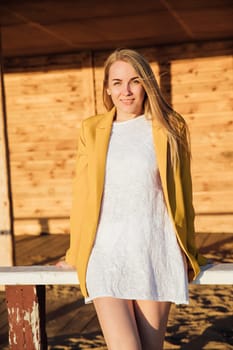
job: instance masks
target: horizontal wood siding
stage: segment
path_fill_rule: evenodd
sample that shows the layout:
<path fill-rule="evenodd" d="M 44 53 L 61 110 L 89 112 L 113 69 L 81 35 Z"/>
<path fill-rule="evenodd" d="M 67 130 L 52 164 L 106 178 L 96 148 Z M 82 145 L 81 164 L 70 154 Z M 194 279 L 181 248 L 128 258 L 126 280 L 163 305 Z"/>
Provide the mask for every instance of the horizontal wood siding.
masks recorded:
<path fill-rule="evenodd" d="M 78 128 L 80 120 L 98 112 L 103 112 L 102 97 L 103 63 L 110 52 L 100 51 L 95 53 L 84 52 L 68 55 L 59 55 L 52 57 L 19 58 L 8 62 L 6 78 L 7 106 L 11 155 L 15 224 L 16 234 L 45 232 L 56 233 L 69 232 L 69 216 L 71 200 L 71 184 L 74 173 L 74 166 Z M 233 222 L 233 190 L 232 186 L 233 170 L 233 116 L 232 112 L 233 64 L 231 44 L 227 41 L 170 46 L 139 48 L 140 52 L 150 61 L 166 98 L 186 120 L 190 128 L 192 145 L 192 167 L 195 209 L 197 214 L 196 221 L 196 229 L 200 232 L 232 232 Z"/>
<path fill-rule="evenodd" d="M 233 171 L 233 116 L 232 112 L 233 102 L 233 61 L 232 56 L 222 56 L 196 58 L 189 60 L 175 60 L 172 65 L 172 99 L 174 107 L 184 116 L 188 123 L 191 132 L 192 148 L 192 169 L 193 179 L 194 201 L 197 216 L 196 225 L 198 231 L 207 232 L 232 232 L 233 226 L 233 189 L 232 185 Z"/>
<path fill-rule="evenodd" d="M 93 76 L 91 53 L 84 52 L 76 55 L 54 57 L 52 62 L 39 58 L 21 59 L 21 63 L 25 68 L 22 73 L 18 71 L 17 67 L 11 67 L 6 75 L 7 105 L 11 159 L 15 224 L 15 234 L 48 232 L 52 233 L 69 232 L 69 215 L 71 203 L 71 192 L 77 144 L 78 129 L 81 119 L 95 113 L 94 103 Z"/>

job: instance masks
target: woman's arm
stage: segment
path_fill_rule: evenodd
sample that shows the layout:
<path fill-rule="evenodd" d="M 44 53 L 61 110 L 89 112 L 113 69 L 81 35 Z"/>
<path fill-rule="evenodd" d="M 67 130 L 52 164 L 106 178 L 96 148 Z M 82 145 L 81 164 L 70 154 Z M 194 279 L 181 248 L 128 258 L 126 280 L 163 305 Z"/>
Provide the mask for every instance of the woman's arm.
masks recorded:
<path fill-rule="evenodd" d="M 195 241 L 195 229 L 194 225 L 195 213 L 193 205 L 193 193 L 191 173 L 190 155 L 184 147 L 185 146 L 181 146 L 180 151 L 181 176 L 182 185 L 186 217 L 187 233 L 187 245 L 188 249 L 193 256 L 197 259 L 199 265 L 204 265 L 207 263 L 207 259 L 203 256 L 198 253 Z M 188 146 L 188 140 L 186 127 L 184 125 L 182 132 L 182 136 L 184 141 Z"/>
<path fill-rule="evenodd" d="M 72 204 L 70 220 L 70 246 L 66 254 L 66 262 L 70 265 L 75 266 L 76 259 L 78 252 L 80 238 L 81 232 L 81 226 L 85 205 L 87 198 L 88 193 L 87 172 L 87 156 L 86 143 L 85 139 L 83 122 L 82 122 L 79 134 L 78 143 L 78 147 L 76 163 L 75 178 L 74 177 L 72 196 Z"/>

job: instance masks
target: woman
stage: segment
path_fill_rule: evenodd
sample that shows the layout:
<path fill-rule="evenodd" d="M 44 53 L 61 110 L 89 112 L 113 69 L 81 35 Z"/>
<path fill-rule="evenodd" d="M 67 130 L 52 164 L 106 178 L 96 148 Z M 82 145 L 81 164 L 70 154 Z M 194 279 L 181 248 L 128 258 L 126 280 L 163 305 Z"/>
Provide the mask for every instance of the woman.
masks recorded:
<path fill-rule="evenodd" d="M 171 302 L 178 303 L 188 303 L 188 280 L 194 279 L 200 271 L 199 266 L 206 263 L 205 258 L 199 255 L 196 249 L 194 239 L 194 212 L 192 202 L 192 187 L 190 173 L 190 155 L 187 124 L 164 100 L 149 63 L 136 50 L 120 49 L 112 53 L 105 62 L 103 93 L 103 100 L 108 113 L 91 117 L 83 121 L 80 132 L 71 221 L 71 234 L 70 247 L 66 255 L 66 262 L 77 268 L 81 289 L 86 301 L 93 300 L 108 348 L 112 350 L 139 350 L 162 349 Z"/>

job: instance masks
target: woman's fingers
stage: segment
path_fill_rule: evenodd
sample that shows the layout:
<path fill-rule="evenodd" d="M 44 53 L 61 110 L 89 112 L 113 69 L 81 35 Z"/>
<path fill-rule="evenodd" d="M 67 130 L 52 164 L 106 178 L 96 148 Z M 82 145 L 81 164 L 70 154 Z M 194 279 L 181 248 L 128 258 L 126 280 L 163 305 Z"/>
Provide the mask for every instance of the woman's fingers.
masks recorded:
<path fill-rule="evenodd" d="M 70 269 L 68 268 L 73 268 L 73 266 L 69 265 L 65 260 L 62 260 L 58 261 L 55 265 L 58 267 L 65 268 Z"/>

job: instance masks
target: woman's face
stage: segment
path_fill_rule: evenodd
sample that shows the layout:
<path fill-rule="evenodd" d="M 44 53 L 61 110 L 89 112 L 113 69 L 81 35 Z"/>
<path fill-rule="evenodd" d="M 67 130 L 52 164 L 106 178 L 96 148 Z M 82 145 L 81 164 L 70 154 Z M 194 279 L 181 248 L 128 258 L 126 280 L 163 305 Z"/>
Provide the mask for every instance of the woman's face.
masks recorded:
<path fill-rule="evenodd" d="M 139 76 L 134 69 L 130 64 L 124 61 L 115 61 L 111 66 L 109 71 L 109 75 L 107 92 L 111 97 L 117 111 L 117 117 L 134 117 L 139 115 L 143 113 L 143 103 L 145 95 L 145 91 L 139 80 Z"/>

